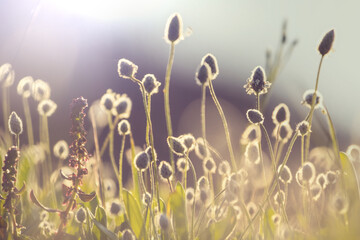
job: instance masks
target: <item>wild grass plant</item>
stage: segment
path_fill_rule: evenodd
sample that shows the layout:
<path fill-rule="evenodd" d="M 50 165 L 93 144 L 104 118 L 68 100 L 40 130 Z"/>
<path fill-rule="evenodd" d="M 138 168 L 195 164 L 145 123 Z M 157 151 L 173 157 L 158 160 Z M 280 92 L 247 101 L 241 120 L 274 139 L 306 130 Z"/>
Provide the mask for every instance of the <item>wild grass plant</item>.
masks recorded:
<path fill-rule="evenodd" d="M 4 124 L 1 128 L 0 149 L 1 177 L 0 239 L 88 239 L 92 240 L 113 239 L 276 239 L 358 239 L 360 235 L 360 202 L 357 176 L 360 159 L 360 146 L 352 145 L 344 152 L 340 151 L 331 117 L 325 106 L 325 101 L 319 91 L 320 73 L 323 61 L 331 51 L 335 36 L 334 30 L 329 31 L 322 39 L 319 45 L 320 61 L 314 89 L 304 93 L 302 102 L 310 111 L 297 123 L 290 120 L 290 108 L 284 103 L 280 103 L 269 117 L 264 114 L 268 99 L 268 92 L 276 86 L 275 81 L 297 42 L 288 43 L 284 24 L 280 47 L 275 56 L 268 53 L 266 67 L 256 66 L 244 84 L 245 92 L 254 96 L 254 108 L 245 111 L 249 126 L 242 133 L 239 150 L 231 141 L 228 122 L 216 95 L 213 82 L 220 73 L 215 55 L 208 54 L 203 57 L 195 74 L 196 83 L 201 87 L 201 106 L 199 117 L 202 128 L 200 137 L 189 133 L 173 134 L 169 96 L 171 72 L 174 61 L 175 46 L 183 40 L 182 20 L 179 14 L 173 14 L 168 20 L 165 29 L 165 40 L 170 46 L 170 54 L 163 87 L 165 115 L 168 137 L 163 142 L 155 143 L 154 136 L 157 132 L 152 123 L 151 97 L 160 92 L 162 85 L 153 74 L 147 74 L 140 80 L 137 75 L 138 65 L 126 59 L 120 59 L 117 67 L 120 78 L 134 82 L 140 89 L 145 113 L 146 129 L 135 129 L 143 132 L 145 147 L 138 147 L 135 142 L 130 118 L 132 103 L 130 96 L 114 92 L 110 89 L 93 104 L 88 112 L 93 134 L 88 136 L 84 125 L 88 104 L 82 96 L 72 100 L 69 126 L 72 144 L 60 139 L 54 146 L 50 145 L 49 136 L 53 130 L 48 127 L 51 116 L 59 107 L 51 99 L 50 86 L 45 82 L 28 76 L 18 81 L 17 92 L 23 103 L 23 113 L 12 112 L 9 93 L 15 82 L 15 74 L 10 64 L 6 63 L 0 67 L 0 78 Z M 206 97 L 208 89 L 222 121 L 229 158 L 224 158 L 207 138 L 206 109 Z M 327 121 L 332 146 L 312 147 L 311 140 L 315 111 L 321 111 Z M 115 179 L 107 178 L 101 166 L 107 149 Z M 107 119 L 108 131 L 106 138 L 100 141 L 97 130 L 101 118 Z M 159 161 L 156 151 L 157 146 L 167 146 L 170 152 L 168 161 Z M 131 164 L 131 180 L 125 182 L 123 165 L 126 160 Z M 39 114 L 39 140 L 34 137 L 33 114 Z M 300 152 L 298 169 L 290 166 L 294 153 Z M 30 97 L 38 104 L 37 113 L 29 111 Z M 90 136 L 94 141 L 94 152 L 88 152 L 87 140 Z M 122 144 L 118 147 L 114 145 L 114 134 L 120 134 Z M 202 161 L 202 170 L 195 169 L 193 161 Z M 271 122 L 276 126 L 272 129 L 265 128 L 264 122 Z M 26 133 L 27 141 L 20 143 L 19 136 Z M 300 148 L 294 151 L 296 141 L 300 141 Z M 124 148 L 127 141 L 131 149 Z M 25 116 L 24 122 L 19 116 Z M 114 158 L 119 152 L 119 159 Z"/>

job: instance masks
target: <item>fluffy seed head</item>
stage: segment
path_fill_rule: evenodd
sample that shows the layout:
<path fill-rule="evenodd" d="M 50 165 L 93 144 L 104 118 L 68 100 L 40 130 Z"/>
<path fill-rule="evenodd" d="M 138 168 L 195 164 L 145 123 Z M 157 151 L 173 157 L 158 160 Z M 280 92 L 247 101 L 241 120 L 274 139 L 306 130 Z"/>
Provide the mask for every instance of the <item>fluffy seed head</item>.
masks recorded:
<path fill-rule="evenodd" d="M 177 13 L 173 13 L 168 19 L 167 22 L 165 29 L 165 41 L 170 44 L 177 44 L 182 38 L 183 37 L 182 34 L 183 25 L 181 16 Z"/>
<path fill-rule="evenodd" d="M 171 166 L 168 162 L 164 161 L 161 161 L 161 162 L 159 166 L 159 173 L 162 180 L 168 182 L 166 181 L 170 180 L 173 174 L 173 170 Z"/>
<path fill-rule="evenodd" d="M 219 164 L 218 169 L 219 175 L 224 176 L 225 176 L 229 175 L 231 171 L 229 162 L 227 161 L 223 161 Z"/>
<path fill-rule="evenodd" d="M 178 137 L 181 139 L 189 152 L 193 150 L 194 150 L 196 143 L 196 141 L 193 135 L 189 133 L 190 134 L 185 134 Z"/>
<path fill-rule="evenodd" d="M 326 33 L 318 47 L 318 50 L 322 56 L 326 55 L 331 49 L 334 41 L 334 29 L 333 29 Z"/>
<path fill-rule="evenodd" d="M 256 213 L 258 208 L 256 204 L 253 202 L 249 202 L 246 207 L 249 214 L 252 219 Z"/>
<path fill-rule="evenodd" d="M 203 176 L 198 179 L 198 183 L 196 184 L 198 184 L 198 188 L 201 189 L 209 189 L 209 179 L 208 181 L 207 177 Z"/>
<path fill-rule="evenodd" d="M 23 124 L 21 119 L 14 111 L 10 114 L 9 118 L 8 123 L 10 133 L 14 135 L 20 135 L 23 131 Z"/>
<path fill-rule="evenodd" d="M 266 76 L 264 69 L 260 66 L 256 66 L 258 67 L 255 67 L 249 79 L 247 79 L 247 83 L 244 86 L 246 89 L 247 94 L 252 95 L 250 94 L 258 95 L 267 93 L 268 89 L 271 85 L 271 83 L 267 81 Z"/>
<path fill-rule="evenodd" d="M 277 105 L 274 110 L 272 114 L 272 118 L 273 122 L 275 125 L 279 125 L 280 123 L 289 122 L 290 120 L 290 113 L 289 109 L 287 105 L 283 103 L 282 103 L 278 105 Z"/>
<path fill-rule="evenodd" d="M 251 164 L 259 164 L 260 162 L 260 152 L 258 143 L 249 143 L 246 147 L 244 156 L 245 156 L 246 161 Z"/>
<path fill-rule="evenodd" d="M 202 59 L 201 63 L 207 63 L 211 70 L 211 80 L 215 79 L 219 73 L 219 70 L 217 60 L 213 54 L 207 53 Z"/>
<path fill-rule="evenodd" d="M 281 221 L 281 216 L 279 214 L 275 213 L 276 214 L 273 214 L 271 218 L 273 222 L 275 225 L 279 225 Z"/>
<path fill-rule="evenodd" d="M 142 82 L 143 86 L 144 85 L 145 90 L 149 96 L 153 94 L 158 93 L 159 88 L 161 84 L 161 82 L 157 81 L 157 80 L 153 74 L 147 74 L 143 77 Z"/>
<path fill-rule="evenodd" d="M 14 82 L 15 77 L 15 73 L 13 69 L 12 70 L 12 65 L 8 63 L 6 63 L 0 66 L 0 82 L 4 82 L 2 84 L 3 87 L 10 87 Z"/>
<path fill-rule="evenodd" d="M 176 163 L 177 167 L 178 170 L 183 173 L 189 170 L 189 165 L 187 161 L 187 159 L 183 158 L 179 158 Z"/>
<path fill-rule="evenodd" d="M 137 73 L 138 67 L 137 65 L 136 65 L 132 62 L 124 58 L 123 58 L 118 61 L 118 73 L 121 78 L 129 79 L 134 78 L 136 73 Z"/>
<path fill-rule="evenodd" d="M 317 183 L 320 187 L 321 186 L 322 189 L 325 189 L 328 183 L 326 176 L 324 173 L 320 173 L 316 178 L 316 185 Z"/>
<path fill-rule="evenodd" d="M 40 79 L 38 79 L 34 81 L 32 85 L 32 95 L 35 100 L 40 102 L 40 101 L 51 98 L 50 97 L 51 91 L 49 84 L 44 81 Z"/>
<path fill-rule="evenodd" d="M 86 213 L 83 207 L 79 208 L 75 215 L 75 219 L 78 223 L 82 223 L 85 222 L 86 217 Z"/>
<path fill-rule="evenodd" d="M 180 138 L 172 137 L 174 136 L 170 136 L 167 138 L 167 142 L 169 147 L 176 155 L 183 156 L 185 154 L 186 148 L 186 147 L 183 142 Z M 171 143 L 172 141 L 172 145 Z"/>
<path fill-rule="evenodd" d="M 205 142 L 203 138 L 197 138 L 196 141 L 195 152 L 197 156 L 201 159 L 205 159 L 204 158 L 210 155 L 210 153 L 207 147 L 205 147 Z"/>
<path fill-rule="evenodd" d="M 274 200 L 275 204 L 277 204 L 279 206 L 283 206 L 285 203 L 285 195 L 284 191 L 281 190 L 277 192 L 276 193 L 274 196 Z"/>
<path fill-rule="evenodd" d="M 300 122 L 296 127 L 296 130 L 299 136 L 304 136 L 308 134 L 310 131 L 311 133 L 309 122 L 308 122 L 304 120 L 305 121 Z"/>
<path fill-rule="evenodd" d="M 311 108 L 312 104 L 312 100 L 314 95 L 314 89 L 310 89 L 305 91 L 302 98 L 304 99 L 301 102 L 301 104 L 309 108 Z M 322 108 L 323 106 L 323 98 L 322 94 L 318 91 L 316 91 L 316 96 L 314 109 Z"/>
<path fill-rule="evenodd" d="M 272 136 L 284 144 L 288 142 L 292 135 L 293 131 L 289 123 L 287 122 L 282 123 L 277 125 L 276 126 L 273 131 Z"/>
<path fill-rule="evenodd" d="M 132 102 L 130 98 L 125 94 L 121 95 L 116 95 L 116 98 L 114 102 L 113 103 L 112 114 L 120 118 L 129 118 L 130 116 L 131 111 L 132 107 Z"/>
<path fill-rule="evenodd" d="M 348 147 L 346 152 L 350 160 L 354 162 L 360 162 L 360 146 L 353 144 Z"/>
<path fill-rule="evenodd" d="M 121 120 L 118 124 L 118 131 L 119 135 L 125 135 L 123 136 L 130 134 L 131 130 L 130 124 L 128 120 L 125 119 Z"/>
<path fill-rule="evenodd" d="M 115 93 L 113 93 L 111 89 L 108 89 L 106 93 L 102 96 L 100 100 L 100 104 L 101 108 L 108 112 L 112 110 L 114 106 L 115 98 Z"/>
<path fill-rule="evenodd" d="M 134 234 L 133 234 L 131 230 L 127 229 L 125 229 L 125 230 L 121 232 L 122 236 L 122 240 L 136 240 L 136 238 Z"/>
<path fill-rule="evenodd" d="M 142 151 L 135 156 L 134 161 L 135 167 L 136 167 L 138 171 L 144 171 L 148 168 L 149 164 L 150 161 L 149 156 L 145 151 Z"/>
<path fill-rule="evenodd" d="M 202 85 L 208 85 L 210 80 L 212 79 L 211 69 L 209 65 L 205 62 L 201 64 L 196 73 L 195 79 L 197 84 L 201 86 Z"/>
<path fill-rule="evenodd" d="M 20 95 L 25 98 L 29 98 L 31 95 L 33 82 L 34 82 L 33 78 L 31 76 L 27 76 L 27 77 L 22 78 L 19 82 L 17 86 L 17 93 Z"/>
<path fill-rule="evenodd" d="M 37 109 L 39 114 L 42 116 L 50 117 L 56 110 L 57 108 L 57 104 L 53 101 L 49 99 L 43 99 L 38 105 Z"/>
<path fill-rule="evenodd" d="M 216 164 L 213 158 L 212 157 L 208 157 L 204 159 L 203 164 L 203 168 L 205 173 L 209 173 L 213 174 L 216 173 Z"/>
<path fill-rule="evenodd" d="M 261 138 L 261 133 L 260 128 L 259 126 L 254 124 L 250 124 L 245 130 L 242 135 L 240 141 L 241 144 L 246 145 L 251 142 L 259 142 Z"/>
<path fill-rule="evenodd" d="M 109 208 L 111 214 L 114 215 L 118 215 L 123 213 L 124 211 L 124 206 L 118 201 L 112 201 L 110 206 L 110 210 Z"/>
<path fill-rule="evenodd" d="M 303 165 L 302 170 L 302 180 L 312 183 L 313 182 L 316 175 L 316 172 L 314 164 L 310 162 L 307 162 Z"/>
<path fill-rule="evenodd" d="M 326 174 L 326 178 L 328 183 L 331 184 L 335 184 L 337 180 L 337 176 L 335 172 L 333 171 L 328 171 Z"/>
<path fill-rule="evenodd" d="M 259 111 L 255 109 L 249 109 L 246 114 L 248 121 L 253 124 L 262 124 L 264 120 L 263 114 Z"/>
<path fill-rule="evenodd" d="M 209 189 L 200 189 L 200 191 L 198 197 L 203 204 L 204 205 L 206 206 L 207 205 L 210 198 L 210 193 Z"/>
<path fill-rule="evenodd" d="M 68 157 L 69 153 L 69 148 L 67 142 L 64 140 L 60 140 L 54 145 L 53 150 L 54 155 L 58 158 L 62 160 L 64 160 Z"/>
<path fill-rule="evenodd" d="M 330 204 L 331 204 L 331 207 L 336 213 L 341 214 L 345 214 L 348 212 L 349 208 L 349 201 L 347 197 L 343 194 L 339 194 L 339 193 L 332 197 Z"/>
<path fill-rule="evenodd" d="M 292 174 L 288 166 L 286 165 L 284 165 L 284 166 L 281 172 L 280 173 L 281 167 L 280 165 L 278 169 L 279 177 L 279 178 L 283 183 L 290 184 L 292 180 Z"/>
<path fill-rule="evenodd" d="M 185 196 L 186 202 L 192 204 L 194 200 L 194 189 L 190 187 L 186 189 Z"/>

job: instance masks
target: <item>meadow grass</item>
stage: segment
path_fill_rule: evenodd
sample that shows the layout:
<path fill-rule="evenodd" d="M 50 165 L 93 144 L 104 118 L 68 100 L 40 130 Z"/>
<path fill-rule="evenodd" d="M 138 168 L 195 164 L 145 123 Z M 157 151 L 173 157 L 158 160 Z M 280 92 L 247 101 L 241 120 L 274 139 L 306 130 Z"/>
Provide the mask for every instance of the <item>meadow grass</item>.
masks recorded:
<path fill-rule="evenodd" d="M 239 149 L 234 148 L 227 120 L 221 105 L 215 93 L 213 82 L 220 73 L 215 55 L 208 54 L 203 57 L 195 74 L 195 81 L 201 88 L 201 105 L 199 117 L 201 124 L 201 136 L 195 136 L 191 133 L 174 135 L 172 127 L 169 96 L 171 72 L 175 62 L 175 46 L 183 40 L 182 18 L 177 13 L 170 16 L 165 28 L 165 40 L 170 46 L 170 53 L 164 81 L 164 103 L 169 161 L 159 161 L 154 140 L 157 130 L 153 128 L 151 110 L 151 97 L 161 89 L 161 82 L 152 74 L 147 74 L 140 81 L 137 76 L 138 65 L 126 59 L 120 59 L 117 66 L 119 77 L 134 82 L 140 89 L 145 115 L 146 129 L 136 129 L 144 133 L 145 147 L 135 146 L 130 117 L 132 102 L 129 96 L 109 90 L 91 105 L 89 112 L 94 141 L 94 151 L 89 153 L 87 149 L 87 132 L 84 125 L 88 104 L 82 96 L 72 100 L 69 126 L 72 144 L 60 139 L 53 147 L 49 141 L 52 130 L 47 125 L 58 106 L 50 98 L 50 86 L 42 80 L 34 80 L 29 75 L 18 82 L 17 93 L 22 100 L 25 122 L 11 108 L 9 93 L 15 82 L 15 75 L 11 65 L 7 63 L 0 66 L 0 78 L 4 124 L 1 128 L 0 149 L 1 177 L 0 239 L 88 239 L 93 240 L 112 239 L 200 239 L 358 239 L 360 235 L 360 201 L 357 175 L 360 165 L 360 146 L 352 145 L 344 152 L 340 151 L 331 117 L 325 106 L 325 101 L 319 91 L 320 71 L 327 54 L 331 51 L 335 35 L 334 30 L 329 31 L 320 42 L 318 50 L 321 55 L 314 89 L 304 93 L 302 103 L 309 108 L 308 115 L 294 127 L 289 108 L 284 102 L 276 106 L 271 117 L 264 114 L 269 98 L 267 93 L 275 86 L 275 80 L 289 58 L 298 41 L 288 44 L 285 22 L 279 47 L 275 55 L 266 54 L 266 67 L 256 66 L 244 86 L 246 93 L 254 96 L 254 109 L 249 109 L 244 113 L 249 123 L 241 137 Z M 206 100 L 208 89 L 222 121 L 229 158 L 225 159 L 207 139 Z M 311 145 L 314 111 L 321 111 L 328 123 L 332 146 L 315 147 Z M 110 178 L 103 168 L 104 154 L 107 149 L 115 179 Z M 39 113 L 39 139 L 35 139 L 32 116 Z M 129 162 L 131 169 L 131 181 L 124 179 L 124 160 Z M 99 126 L 106 126 L 108 130 L 106 138 L 100 141 L 98 132 Z M 298 169 L 290 168 L 288 162 L 290 158 L 299 159 Z M 121 136 L 121 145 L 117 149 L 114 139 L 116 133 Z M 193 161 L 202 161 L 202 171 L 194 167 Z M 271 131 L 263 124 L 270 121 L 276 126 Z M 37 104 L 37 113 L 30 112 L 29 104 Z M 19 136 L 26 133 L 28 141 L 20 142 Z M 293 151 L 296 141 L 300 141 L 300 149 Z M 294 157 L 292 152 L 300 152 L 300 157 Z M 131 149 L 125 148 L 127 140 Z M 29 101 L 31 96 L 36 102 Z"/>

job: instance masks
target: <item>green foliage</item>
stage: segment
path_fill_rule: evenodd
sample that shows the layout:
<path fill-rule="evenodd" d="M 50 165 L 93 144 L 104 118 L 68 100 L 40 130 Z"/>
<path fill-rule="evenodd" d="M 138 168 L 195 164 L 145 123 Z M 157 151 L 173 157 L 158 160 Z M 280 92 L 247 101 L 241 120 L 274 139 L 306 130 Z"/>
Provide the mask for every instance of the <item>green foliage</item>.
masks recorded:
<path fill-rule="evenodd" d="M 169 203 L 170 209 L 168 210 L 173 212 L 173 220 L 174 228 L 177 239 L 181 239 L 183 240 L 188 239 L 188 231 L 187 220 L 186 211 L 183 210 L 186 208 L 185 201 L 185 193 L 183 188 L 179 181 L 176 185 L 175 191 L 174 192 L 170 194 L 169 201 Z"/>
<path fill-rule="evenodd" d="M 123 198 L 126 211 L 126 214 L 128 222 L 132 229 L 136 237 L 139 238 L 141 233 L 141 229 L 144 222 L 142 215 L 141 216 L 140 206 L 136 199 L 135 198 L 132 193 L 125 189 L 123 191 Z M 146 233 L 145 232 L 142 236 L 146 235 Z"/>
<path fill-rule="evenodd" d="M 104 209 L 100 206 L 99 205 L 96 209 L 95 214 L 95 218 L 92 219 L 92 220 L 95 224 L 93 227 L 92 231 L 95 238 L 95 239 L 100 240 L 107 240 L 107 234 L 103 231 L 106 229 L 107 223 L 106 213 Z"/>

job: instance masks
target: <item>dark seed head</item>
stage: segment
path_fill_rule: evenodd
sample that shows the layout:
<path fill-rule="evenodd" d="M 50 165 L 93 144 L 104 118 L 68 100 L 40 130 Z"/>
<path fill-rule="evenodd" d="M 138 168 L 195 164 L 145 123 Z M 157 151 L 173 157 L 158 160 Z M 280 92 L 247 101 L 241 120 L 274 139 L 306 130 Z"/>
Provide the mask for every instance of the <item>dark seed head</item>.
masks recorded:
<path fill-rule="evenodd" d="M 139 172 L 140 171 L 144 171 L 148 168 L 149 164 L 149 158 L 148 154 L 144 151 L 139 153 L 135 156 L 135 157 L 134 161 L 135 165 Z"/>
<path fill-rule="evenodd" d="M 211 69 L 207 63 L 205 62 L 201 64 L 197 71 L 195 79 L 196 81 L 199 85 L 203 85 L 203 84 L 207 85 L 211 79 L 212 78 Z"/>
<path fill-rule="evenodd" d="M 158 89 L 161 84 L 160 82 L 156 80 L 155 76 L 152 74 L 146 74 L 143 79 L 142 82 L 147 93 L 147 94 L 151 95 L 155 93 L 158 93 Z"/>
<path fill-rule="evenodd" d="M 181 139 L 174 137 L 171 136 L 167 138 L 167 142 L 170 149 L 176 154 L 180 156 L 184 155 L 186 150 L 186 147 Z"/>
<path fill-rule="evenodd" d="M 334 31 L 333 29 L 326 33 L 318 47 L 318 50 L 322 56 L 326 55 L 331 49 L 334 41 Z"/>
<path fill-rule="evenodd" d="M 181 40 L 182 34 L 182 20 L 181 16 L 177 13 L 174 13 L 174 14 L 170 16 L 167 22 L 165 30 L 165 40 L 170 43 L 176 44 L 177 43 Z"/>
<path fill-rule="evenodd" d="M 118 73 L 120 77 L 125 78 L 131 78 L 135 77 L 135 75 L 139 67 L 130 61 L 126 59 L 123 58 L 119 60 L 118 65 Z"/>
<path fill-rule="evenodd" d="M 215 79 L 219 73 L 218 65 L 215 56 L 209 53 L 210 54 L 205 55 L 202 60 L 201 63 L 207 63 L 211 70 L 212 78 L 211 80 Z"/>
<path fill-rule="evenodd" d="M 263 114 L 259 111 L 255 109 L 249 109 L 246 114 L 247 116 L 248 121 L 253 124 L 262 124 L 264 120 Z"/>
<path fill-rule="evenodd" d="M 159 166 L 159 170 L 160 176 L 162 179 L 166 181 L 172 177 L 173 171 L 171 166 L 168 162 L 164 161 L 162 161 Z"/>

